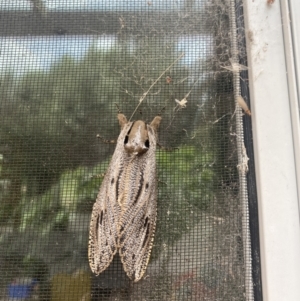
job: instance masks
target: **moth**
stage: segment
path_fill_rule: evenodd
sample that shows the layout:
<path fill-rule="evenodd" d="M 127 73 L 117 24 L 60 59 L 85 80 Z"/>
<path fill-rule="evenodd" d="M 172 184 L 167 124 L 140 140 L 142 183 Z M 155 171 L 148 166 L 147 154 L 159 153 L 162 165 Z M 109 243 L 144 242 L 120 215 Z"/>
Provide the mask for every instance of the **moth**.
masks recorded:
<path fill-rule="evenodd" d="M 88 256 L 92 272 L 98 275 L 108 267 L 113 259 L 114 255 L 118 252 L 125 271 L 129 278 L 135 282 L 139 281 L 145 272 L 149 261 L 155 232 L 157 211 L 157 186 L 155 152 L 158 141 L 158 130 L 162 117 L 156 116 L 149 125 L 141 120 L 130 122 L 123 114 L 119 113 L 118 118 L 121 129 L 115 150 L 99 191 L 96 201 L 93 207 L 90 224 Z"/>

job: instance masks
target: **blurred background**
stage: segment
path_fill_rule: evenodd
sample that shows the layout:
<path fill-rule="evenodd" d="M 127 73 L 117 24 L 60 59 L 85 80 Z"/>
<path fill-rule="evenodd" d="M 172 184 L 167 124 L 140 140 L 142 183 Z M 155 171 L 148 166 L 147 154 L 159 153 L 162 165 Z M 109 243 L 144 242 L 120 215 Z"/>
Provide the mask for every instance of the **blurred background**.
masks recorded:
<path fill-rule="evenodd" d="M 242 211 L 239 196 L 239 190 L 235 111 L 231 57 L 231 42 L 229 13 L 230 5 L 226 0 L 155 0 L 151 1 L 61 0 L 1 0 L 0 5 L 0 259 L 0 300 L 117 300 L 245 300 L 245 264 L 243 252 Z M 149 122 L 164 108 L 159 135 L 160 144 L 177 151 L 157 150 L 157 158 L 159 189 L 158 202 L 158 222 L 151 260 L 143 280 L 136 284 L 129 283 L 117 256 L 107 271 L 97 277 L 93 276 L 88 265 L 87 254 L 89 221 L 93 204 L 102 181 L 97 175 L 105 172 L 115 146 L 106 144 L 97 138 L 97 133 L 109 140 L 116 139 L 120 131 L 117 119 L 117 104 L 129 119 L 141 97 L 155 81 L 180 55 L 184 56 L 167 71 L 149 92 L 133 118 Z M 240 46 L 239 56 L 245 59 L 245 49 Z M 187 100 L 186 107 L 178 104 L 183 99 Z"/>

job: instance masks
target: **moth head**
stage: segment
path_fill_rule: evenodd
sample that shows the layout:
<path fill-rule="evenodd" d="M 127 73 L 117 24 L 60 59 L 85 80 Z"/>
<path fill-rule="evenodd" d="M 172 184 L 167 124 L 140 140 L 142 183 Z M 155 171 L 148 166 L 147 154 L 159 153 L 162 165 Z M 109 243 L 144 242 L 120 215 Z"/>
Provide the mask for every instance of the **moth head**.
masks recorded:
<path fill-rule="evenodd" d="M 124 140 L 124 146 L 127 151 L 127 152 L 131 153 L 135 155 L 140 155 L 148 151 L 150 145 L 147 127 L 146 123 L 143 121 L 139 120 L 132 123 L 132 125 L 129 130 Z"/>

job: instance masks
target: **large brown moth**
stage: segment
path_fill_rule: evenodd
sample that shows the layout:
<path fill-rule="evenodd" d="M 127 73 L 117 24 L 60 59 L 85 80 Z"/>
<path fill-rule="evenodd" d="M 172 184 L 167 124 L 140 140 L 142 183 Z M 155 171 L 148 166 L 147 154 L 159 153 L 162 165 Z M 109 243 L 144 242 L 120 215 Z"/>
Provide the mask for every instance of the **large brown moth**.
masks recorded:
<path fill-rule="evenodd" d="M 157 186 L 155 152 L 158 141 L 157 133 L 161 120 L 161 116 L 156 116 L 149 125 L 140 120 L 134 122 L 128 121 L 124 115 L 119 113 L 118 118 L 121 129 L 115 150 L 99 191 L 96 201 L 93 207 L 90 225 L 88 258 L 91 269 L 97 276 L 106 269 L 112 261 L 115 254 L 119 253 L 124 269 L 130 279 L 136 282 L 141 279 L 147 267 L 151 252 L 156 224 L 157 206 Z"/>

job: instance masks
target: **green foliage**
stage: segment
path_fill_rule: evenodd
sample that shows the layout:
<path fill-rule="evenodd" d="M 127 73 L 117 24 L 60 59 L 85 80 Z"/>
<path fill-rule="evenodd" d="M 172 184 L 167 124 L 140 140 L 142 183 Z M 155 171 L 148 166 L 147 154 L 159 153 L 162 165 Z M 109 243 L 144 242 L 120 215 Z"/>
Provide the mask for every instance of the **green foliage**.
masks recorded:
<path fill-rule="evenodd" d="M 58 231 L 64 231 L 68 229 L 69 217 L 73 212 L 86 212 L 90 213 L 103 178 L 103 176 L 96 176 L 99 174 L 105 172 L 109 162 L 108 159 L 92 168 L 84 167 L 78 167 L 77 169 L 65 171 L 61 176 L 58 182 L 42 195 L 37 195 L 29 200 L 25 196 L 21 205 L 22 209 L 22 219 L 21 228 L 23 231 L 28 227 L 32 227 L 39 226 L 45 233 L 51 230 Z"/>
<path fill-rule="evenodd" d="M 163 190 L 178 192 L 174 194 L 181 195 L 183 200 L 199 209 L 207 209 L 213 194 L 214 173 L 212 169 L 213 158 L 211 153 L 202 153 L 202 151 L 194 146 L 186 146 L 172 152 L 160 151 L 157 157 L 158 161 L 159 175 L 159 179 L 168 181 L 172 180 L 174 187 L 169 187 L 170 183 L 165 186 L 161 185 Z"/>
<path fill-rule="evenodd" d="M 47 264 L 45 264 L 43 260 L 30 257 L 31 256 L 25 256 L 22 261 L 21 268 L 22 266 L 24 276 L 33 278 L 34 279 L 40 281 L 44 281 L 48 275 L 49 270 L 48 272 Z"/>
<path fill-rule="evenodd" d="M 156 258 L 161 252 L 163 246 L 171 245 L 182 236 L 182 234 L 193 228 L 199 221 L 199 216 L 203 211 L 208 209 L 213 202 L 214 196 L 214 190 L 215 174 L 213 170 L 213 156 L 211 152 L 205 152 L 200 148 L 193 146 L 183 146 L 171 152 L 161 151 L 157 152 L 159 189 L 158 202 L 158 221 L 157 232 L 155 238 L 155 246 L 153 252 L 152 258 Z"/>
<path fill-rule="evenodd" d="M 111 64 L 118 53 L 114 51 L 110 53 L 100 53 L 91 49 L 81 61 L 76 61 L 69 57 L 65 57 L 51 68 L 49 72 L 36 72 L 28 73 L 16 83 L 10 83 L 15 87 L 13 99 L 2 99 L 7 98 L 8 92 L 4 93 L 1 100 L 1 114 L 0 135 L 2 143 L 9 145 L 11 151 L 3 154 L 7 157 L 13 157 L 17 155 L 23 159 L 20 177 L 28 180 L 27 184 L 29 188 L 27 192 L 32 195 L 46 191 L 59 177 L 64 170 L 77 167 L 82 164 L 92 164 L 100 157 L 95 144 L 95 136 L 101 127 L 104 133 L 113 132 L 106 127 L 110 120 L 111 101 L 120 102 L 115 87 L 119 85 L 120 80 L 118 75 L 113 72 Z M 8 82 L 14 80 L 8 75 L 3 82 Z M 8 163 L 6 169 L 10 168 Z"/>

